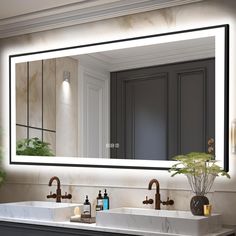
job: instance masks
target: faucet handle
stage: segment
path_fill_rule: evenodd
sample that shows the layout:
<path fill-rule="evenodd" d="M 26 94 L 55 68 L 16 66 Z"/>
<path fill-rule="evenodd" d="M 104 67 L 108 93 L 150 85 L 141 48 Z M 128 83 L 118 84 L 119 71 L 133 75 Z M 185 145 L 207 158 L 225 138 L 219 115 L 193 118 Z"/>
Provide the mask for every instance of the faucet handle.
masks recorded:
<path fill-rule="evenodd" d="M 162 201 L 161 203 L 164 205 L 174 205 L 174 200 L 170 199 L 168 198 L 170 197 L 167 197 L 167 201 Z"/>
<path fill-rule="evenodd" d="M 146 200 L 143 201 L 143 204 L 153 204 L 153 199 L 148 199 L 148 196 L 146 196 Z"/>
<path fill-rule="evenodd" d="M 56 194 L 54 193 L 53 195 L 52 192 L 51 190 L 49 195 L 47 195 L 47 198 L 56 198 Z"/>
<path fill-rule="evenodd" d="M 63 199 L 71 199 L 72 197 L 72 195 L 71 194 L 67 194 L 67 192 L 65 192 L 65 195 L 60 197 Z"/>

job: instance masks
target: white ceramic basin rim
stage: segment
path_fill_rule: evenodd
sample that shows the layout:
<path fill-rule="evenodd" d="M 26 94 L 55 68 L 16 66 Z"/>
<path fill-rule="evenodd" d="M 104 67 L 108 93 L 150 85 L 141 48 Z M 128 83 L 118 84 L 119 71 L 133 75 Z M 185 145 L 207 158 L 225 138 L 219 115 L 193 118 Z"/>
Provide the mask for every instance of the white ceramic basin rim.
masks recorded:
<path fill-rule="evenodd" d="M 78 206 L 82 208 L 83 204 L 67 203 L 45 202 L 47 201 L 26 201 L 22 202 L 18 202 L 6 203 L 0 204 L 0 217 L 14 218 L 18 218 L 34 220 L 49 221 L 64 221 L 69 220 L 70 216 L 74 215 L 74 208 Z"/>
<path fill-rule="evenodd" d="M 119 208 L 103 211 L 97 212 L 96 221 L 98 226 L 135 230 L 153 232 L 171 233 L 175 234 L 197 236 L 201 236 L 218 231 L 221 227 L 221 216 L 218 214 L 214 214 L 210 217 L 198 216 L 193 216 L 191 212 L 187 211 L 178 211 L 158 210 L 138 208 L 127 208 Z"/>
<path fill-rule="evenodd" d="M 73 206 L 77 206 L 77 204 L 69 203 L 58 203 L 54 202 L 38 201 L 24 201 L 22 202 L 15 202 L 2 204 L 2 205 L 15 206 L 33 207 L 46 208 L 60 208 L 69 207 L 75 205 Z"/>
<path fill-rule="evenodd" d="M 125 208 L 117 208 L 109 210 L 112 213 L 132 215 L 142 215 L 163 217 L 174 218 L 183 218 L 197 220 L 204 219 L 207 217 L 201 216 L 194 216 L 190 211 L 186 211 L 162 210 L 157 210 L 141 208 L 127 208 L 123 207 Z"/>

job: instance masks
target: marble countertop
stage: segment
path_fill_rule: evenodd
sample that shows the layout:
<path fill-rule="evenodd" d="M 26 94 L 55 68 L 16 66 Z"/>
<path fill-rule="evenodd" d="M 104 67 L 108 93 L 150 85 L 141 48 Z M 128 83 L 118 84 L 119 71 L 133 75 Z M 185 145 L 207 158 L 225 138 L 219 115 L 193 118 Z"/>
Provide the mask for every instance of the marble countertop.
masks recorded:
<path fill-rule="evenodd" d="M 160 236 L 164 235 L 168 236 L 181 236 L 178 234 L 163 233 L 144 231 L 131 230 L 117 228 L 105 227 L 97 226 L 96 223 L 89 224 L 66 221 L 60 222 L 47 221 L 33 220 L 29 219 L 0 217 L 0 221 L 11 222 L 18 223 L 31 224 L 45 226 L 59 227 L 68 228 L 79 229 L 88 230 L 99 231 L 124 234 L 150 236 Z M 233 229 L 227 228 L 222 228 L 219 232 L 212 234 L 208 234 L 204 236 L 225 236 L 235 232 Z"/>

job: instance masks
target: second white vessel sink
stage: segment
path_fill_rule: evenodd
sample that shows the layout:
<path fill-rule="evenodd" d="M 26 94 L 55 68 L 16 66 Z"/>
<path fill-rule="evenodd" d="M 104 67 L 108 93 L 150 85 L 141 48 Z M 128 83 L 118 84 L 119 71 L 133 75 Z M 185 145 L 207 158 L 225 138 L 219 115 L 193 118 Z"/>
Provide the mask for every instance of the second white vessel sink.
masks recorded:
<path fill-rule="evenodd" d="M 23 201 L 25 202 L 20 202 L 6 203 L 0 204 L 0 217 L 20 218 L 27 219 L 35 220 L 54 221 L 63 221 L 67 220 L 71 217 L 70 216 L 74 215 L 74 208 L 77 207 L 82 207 L 82 204 L 66 203 L 47 202 L 41 201 Z"/>
<path fill-rule="evenodd" d="M 126 229 L 146 231 L 154 232 L 171 233 L 183 235 L 200 236 L 219 231 L 221 227 L 221 216 L 218 214 L 214 214 L 208 217 L 200 216 L 193 216 L 191 212 L 185 211 L 179 211 L 157 210 L 138 208 L 117 208 L 109 210 L 97 212 L 96 223 L 98 226 L 118 228 L 122 229 Z"/>

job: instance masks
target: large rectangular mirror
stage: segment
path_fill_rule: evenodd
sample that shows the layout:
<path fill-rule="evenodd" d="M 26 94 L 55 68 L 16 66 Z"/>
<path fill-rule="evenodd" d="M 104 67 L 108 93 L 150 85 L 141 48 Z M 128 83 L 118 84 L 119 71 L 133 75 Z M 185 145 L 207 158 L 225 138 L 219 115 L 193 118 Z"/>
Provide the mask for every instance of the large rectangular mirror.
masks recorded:
<path fill-rule="evenodd" d="M 10 56 L 10 143 L 11 151 L 10 164 L 34 164 L 124 168 L 167 169 L 173 164 L 172 157 L 178 154 L 183 154 L 193 151 L 206 152 L 211 151 L 224 169 L 228 170 L 228 69 L 229 25 L 217 26 L 124 39 L 110 42 L 103 42 L 53 50 L 19 54 Z"/>

